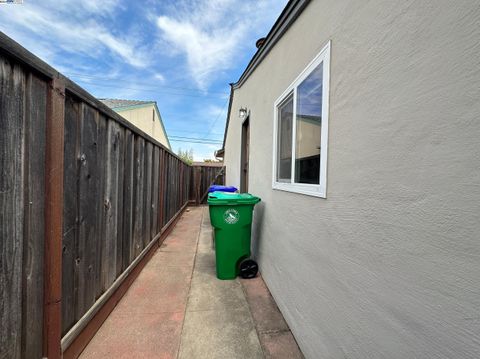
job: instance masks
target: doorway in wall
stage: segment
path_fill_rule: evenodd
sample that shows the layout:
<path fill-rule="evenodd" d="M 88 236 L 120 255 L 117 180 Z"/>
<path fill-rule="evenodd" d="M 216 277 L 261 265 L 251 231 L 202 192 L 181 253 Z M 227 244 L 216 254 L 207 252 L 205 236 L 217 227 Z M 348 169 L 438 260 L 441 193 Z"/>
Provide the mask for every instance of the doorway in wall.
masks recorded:
<path fill-rule="evenodd" d="M 240 191 L 243 193 L 248 191 L 248 183 L 249 161 L 249 115 L 245 120 L 242 125 L 242 131 L 241 154 L 241 172 Z"/>

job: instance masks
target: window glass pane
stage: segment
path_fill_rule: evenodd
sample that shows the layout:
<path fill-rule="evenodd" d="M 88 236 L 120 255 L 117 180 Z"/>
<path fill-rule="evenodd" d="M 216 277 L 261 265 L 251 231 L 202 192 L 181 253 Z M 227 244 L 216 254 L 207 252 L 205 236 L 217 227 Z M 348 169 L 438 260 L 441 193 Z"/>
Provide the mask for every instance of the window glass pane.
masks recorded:
<path fill-rule="evenodd" d="M 320 165 L 321 133 L 322 95 L 322 90 L 323 64 L 319 64 L 314 70 L 297 88 L 296 121 L 295 158 L 295 183 L 319 184 Z"/>
<path fill-rule="evenodd" d="M 293 115 L 293 96 L 291 96 L 278 108 L 278 127 L 277 172 L 277 181 L 282 182 L 290 182 L 291 178 L 292 152 L 292 137 Z"/>

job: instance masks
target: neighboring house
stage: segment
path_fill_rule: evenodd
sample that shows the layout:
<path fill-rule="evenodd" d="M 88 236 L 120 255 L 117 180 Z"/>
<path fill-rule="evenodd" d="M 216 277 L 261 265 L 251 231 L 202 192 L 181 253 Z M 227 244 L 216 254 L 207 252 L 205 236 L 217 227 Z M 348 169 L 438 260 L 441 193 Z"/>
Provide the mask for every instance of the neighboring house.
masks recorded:
<path fill-rule="evenodd" d="M 194 162 L 193 161 L 192 166 L 211 167 L 219 167 L 219 168 L 223 167 L 223 162 L 208 162 L 202 161 L 204 162 Z"/>
<path fill-rule="evenodd" d="M 227 185 L 239 186 L 263 199 L 255 209 L 253 229 L 253 248 L 263 276 L 305 355 L 310 358 L 480 358 L 480 6 L 477 0 L 453 2 L 444 0 L 404 1 L 311 1 L 291 0 L 239 79 L 232 87 L 224 146 L 216 155 L 224 157 Z"/>
<path fill-rule="evenodd" d="M 163 124 L 161 116 L 155 101 L 141 101 L 133 100 L 111 99 L 98 99 L 119 114 L 131 123 L 155 139 L 166 147 L 171 150 L 171 148 L 165 128 Z"/>

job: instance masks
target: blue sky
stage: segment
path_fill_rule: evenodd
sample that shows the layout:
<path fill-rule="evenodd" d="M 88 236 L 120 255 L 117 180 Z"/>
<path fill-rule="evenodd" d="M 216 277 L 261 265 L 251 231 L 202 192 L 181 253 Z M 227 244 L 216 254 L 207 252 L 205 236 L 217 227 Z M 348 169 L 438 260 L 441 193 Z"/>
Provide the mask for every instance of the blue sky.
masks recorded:
<path fill-rule="evenodd" d="M 287 0 L 192 0 L 164 1 L 158 0 L 132 1 L 110 0 L 25 0 L 22 5 L 0 4 L 0 30 L 86 89 L 96 97 L 148 100 L 157 101 L 168 135 L 193 138 L 212 139 L 220 143 L 198 144 L 170 139 L 174 151 L 193 148 L 195 160 L 213 157 L 213 151 L 221 147 L 228 103 L 229 83 L 237 80 L 256 50 L 254 41 L 266 35 L 286 4 Z"/>

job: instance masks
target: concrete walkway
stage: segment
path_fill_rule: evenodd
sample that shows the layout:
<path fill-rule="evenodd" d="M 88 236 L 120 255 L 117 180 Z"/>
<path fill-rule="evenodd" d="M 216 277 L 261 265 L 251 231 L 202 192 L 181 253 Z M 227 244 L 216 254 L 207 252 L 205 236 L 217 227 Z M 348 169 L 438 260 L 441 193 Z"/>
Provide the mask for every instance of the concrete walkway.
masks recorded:
<path fill-rule="evenodd" d="M 289 329 L 260 276 L 251 280 L 237 280 L 226 281 L 218 280 L 215 275 L 215 260 L 207 207 L 194 207 L 184 214 L 174 229 L 117 306 L 81 355 L 81 359 L 106 358 L 177 358 L 186 359 L 219 358 L 223 359 L 246 358 L 303 358 Z"/>

